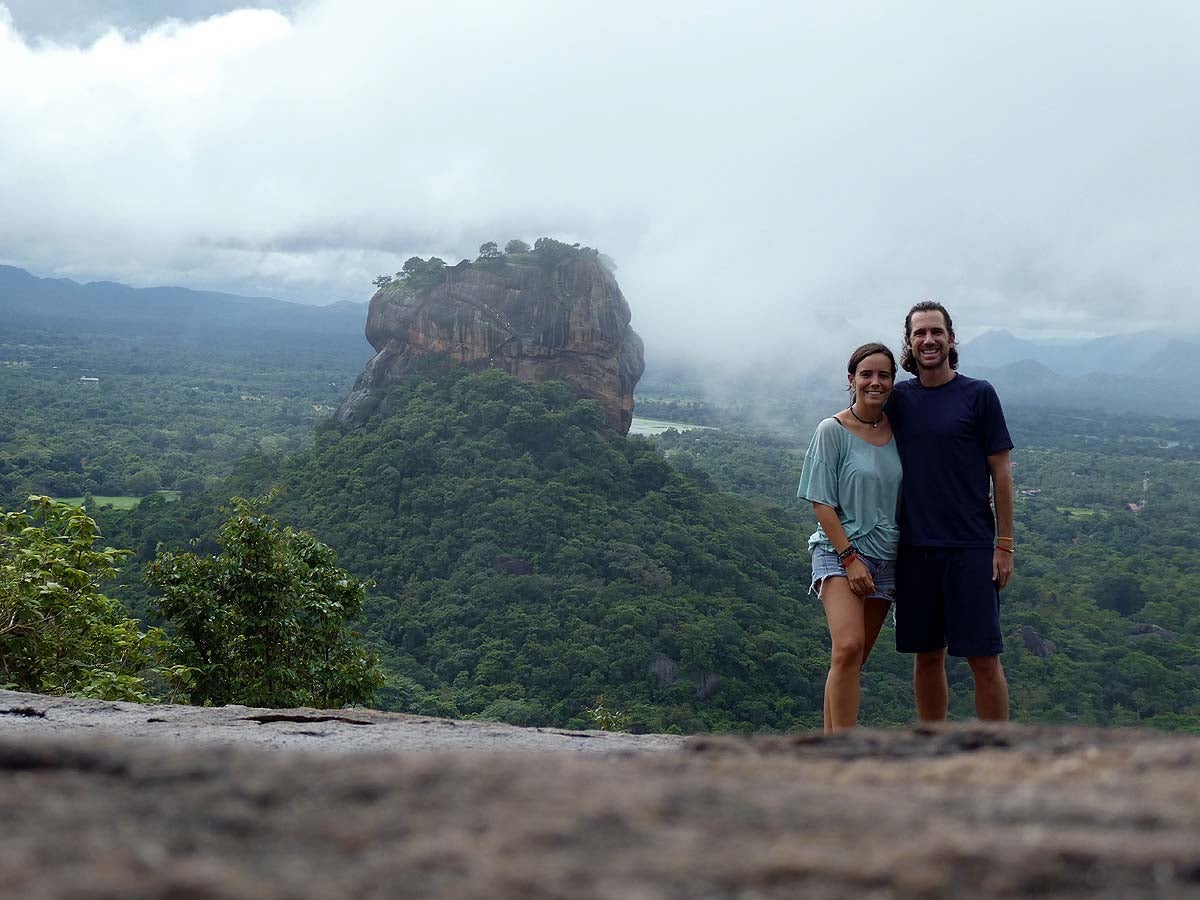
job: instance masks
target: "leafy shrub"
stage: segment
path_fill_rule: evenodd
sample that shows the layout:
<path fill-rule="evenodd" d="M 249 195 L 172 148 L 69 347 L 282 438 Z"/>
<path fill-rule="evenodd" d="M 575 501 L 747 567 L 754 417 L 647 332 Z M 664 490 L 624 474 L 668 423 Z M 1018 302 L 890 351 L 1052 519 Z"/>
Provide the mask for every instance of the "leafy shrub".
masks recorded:
<path fill-rule="evenodd" d="M 113 575 L 128 551 L 95 547 L 100 535 L 95 521 L 80 508 L 42 495 L 27 498 L 33 511 L 0 512 L 0 681 L 6 688 L 52 694 L 67 694 L 111 700 L 149 701 L 146 680 L 161 655 L 163 632 L 153 628 L 143 632 L 120 603 L 99 591 L 99 584 Z"/>
<path fill-rule="evenodd" d="M 325 708 L 370 701 L 384 680 L 376 656 L 363 648 L 348 624 L 361 614 L 368 584 L 337 567 L 335 553 L 308 533 L 284 527 L 263 512 L 268 499 L 250 500 L 234 498 L 232 515 L 219 531 L 220 555 L 205 557 L 192 553 L 160 553 L 147 568 L 147 579 L 164 593 L 156 602 L 156 611 L 172 623 L 171 654 L 192 673 L 187 689 L 192 704 L 243 704 L 269 707 L 314 706 Z"/>

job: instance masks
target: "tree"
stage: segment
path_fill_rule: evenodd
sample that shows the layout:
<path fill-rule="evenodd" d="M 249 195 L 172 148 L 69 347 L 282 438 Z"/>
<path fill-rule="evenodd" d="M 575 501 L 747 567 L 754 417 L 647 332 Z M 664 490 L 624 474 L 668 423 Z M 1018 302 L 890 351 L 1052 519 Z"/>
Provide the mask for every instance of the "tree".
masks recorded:
<path fill-rule="evenodd" d="M 193 473 L 188 472 L 180 475 L 176 480 L 175 487 L 183 494 L 188 495 L 201 493 L 205 488 L 205 483 L 204 479 Z"/>
<path fill-rule="evenodd" d="M 138 470 L 128 477 L 125 482 L 127 491 L 134 496 L 144 496 L 162 488 L 161 475 L 155 468 L 146 467 Z"/>
<path fill-rule="evenodd" d="M 1105 609 L 1110 609 L 1125 617 L 1135 614 L 1145 606 L 1148 598 L 1138 578 L 1124 573 L 1107 573 L 1098 579 L 1095 589 L 1097 605 Z"/>
<path fill-rule="evenodd" d="M 512 239 L 507 242 L 504 248 L 504 254 L 529 254 L 531 249 L 529 244 L 519 239 Z"/>
<path fill-rule="evenodd" d="M 27 498 L 34 511 L 0 512 L 0 684 L 18 690 L 115 700 L 148 701 L 150 697 L 143 677 L 156 661 L 163 642 L 162 632 L 155 628 L 143 633 L 118 600 L 107 597 L 97 589 L 102 581 L 112 577 L 128 551 L 94 547 L 100 535 L 95 521 L 80 508 L 39 495 Z"/>
<path fill-rule="evenodd" d="M 433 255 L 427 262 L 419 257 L 414 256 L 409 258 L 405 261 L 401 272 L 397 273 L 397 280 L 402 282 L 406 286 L 415 290 L 421 290 L 431 287 L 444 281 L 445 277 L 446 261 Z"/>
<path fill-rule="evenodd" d="M 189 688 L 190 702 L 278 707 L 309 705 L 323 708 L 369 702 L 384 681 L 376 654 L 367 651 L 349 624 L 360 616 L 368 585 L 336 566 L 336 553 L 308 533 L 284 527 L 263 511 L 270 498 L 250 500 L 234 497 L 232 514 L 217 532 L 221 554 L 205 558 L 193 553 L 160 553 L 147 568 L 147 580 L 164 593 L 155 602 L 156 611 L 172 626 L 171 646 L 176 657 L 194 672 Z"/>
<path fill-rule="evenodd" d="M 574 256 L 580 244 L 569 245 L 548 237 L 541 237 L 535 241 L 532 252 L 546 268 L 552 268 L 563 260 Z"/>
<path fill-rule="evenodd" d="M 480 244 L 478 261 L 492 261 L 501 259 L 503 255 L 500 251 L 496 242 L 491 241 Z"/>

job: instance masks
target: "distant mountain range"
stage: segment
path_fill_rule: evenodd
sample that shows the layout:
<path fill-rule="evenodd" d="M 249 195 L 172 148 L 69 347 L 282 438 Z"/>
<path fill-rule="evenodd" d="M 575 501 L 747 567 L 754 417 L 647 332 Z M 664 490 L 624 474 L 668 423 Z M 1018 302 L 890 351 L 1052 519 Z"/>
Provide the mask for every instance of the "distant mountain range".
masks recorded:
<path fill-rule="evenodd" d="M 1042 342 L 1018 338 L 1004 330 L 991 330 L 959 347 L 963 365 L 987 368 L 999 368 L 1027 362 L 1036 362 L 1061 375 L 1074 376 L 1102 373 L 1119 373 L 1153 377 L 1175 355 L 1200 353 L 1200 335 L 1184 335 L 1155 331 L 1148 331 L 1125 335 L 1114 335 L 1074 342 L 1054 341 Z"/>
<path fill-rule="evenodd" d="M 276 300 L 174 287 L 135 288 L 112 282 L 79 283 L 68 279 L 41 278 L 17 267 L 0 266 L 0 330 L 7 334 L 28 331 L 46 331 L 67 335 L 112 335 L 126 338 L 232 350 L 282 344 L 299 349 L 310 347 L 371 355 L 364 335 L 366 305 L 343 302 L 321 307 Z"/>
<path fill-rule="evenodd" d="M 112 282 L 79 283 L 68 279 L 40 278 L 20 268 L 0 265 L 0 338 L 23 332 L 49 331 L 61 335 L 110 335 L 127 340 L 174 344 L 197 350 L 331 355 L 363 362 L 373 353 L 364 336 L 366 305 L 344 302 L 318 307 L 271 299 L 173 287 L 136 288 Z M 960 372 L 992 381 L 1005 403 L 1063 409 L 1087 409 L 1193 418 L 1200 417 L 1200 392 L 1180 391 L 1174 369 L 1200 357 L 1200 335 L 1150 331 L 1071 342 L 1021 339 L 1002 329 L 984 333 L 960 347 Z M 762 353 L 741 365 L 716 366 L 706 359 L 668 360 L 647 351 L 647 389 L 660 380 L 693 390 L 745 396 L 747 391 L 770 393 L 773 385 L 792 392 L 798 383 L 832 395 L 843 385 L 844 348 L 819 345 L 789 357 Z M 854 342 L 854 329 L 841 321 L 821 329 L 822 335 L 845 333 Z"/>
<path fill-rule="evenodd" d="M 992 381 L 1004 402 L 1067 409 L 1085 408 L 1190 418 L 1200 416 L 1200 394 L 1179 391 L 1176 368 L 1200 356 L 1200 336 L 1149 331 L 1125 335 L 1114 335 L 1076 342 L 1036 341 L 1018 338 L 1006 331 L 994 329 L 960 346 L 960 372 Z"/>
<path fill-rule="evenodd" d="M 1200 356 L 1200 336 L 1152 331 L 1070 342 L 1024 340 L 1004 331 L 990 331 L 960 346 L 960 373 L 993 382 L 1004 404 L 1062 410 L 1083 410 L 1200 419 L 1200 392 L 1180 391 L 1174 368 Z M 846 348 L 854 346 L 861 336 L 848 324 L 818 329 L 822 337 L 844 336 L 846 340 L 802 343 L 791 357 L 760 350 L 739 360 L 702 358 L 698 356 L 666 358 L 647 352 L 647 370 L 639 392 L 648 397 L 701 396 L 720 405 L 754 402 L 770 407 L 772 397 L 810 395 L 818 404 L 838 402 L 844 397 Z"/>

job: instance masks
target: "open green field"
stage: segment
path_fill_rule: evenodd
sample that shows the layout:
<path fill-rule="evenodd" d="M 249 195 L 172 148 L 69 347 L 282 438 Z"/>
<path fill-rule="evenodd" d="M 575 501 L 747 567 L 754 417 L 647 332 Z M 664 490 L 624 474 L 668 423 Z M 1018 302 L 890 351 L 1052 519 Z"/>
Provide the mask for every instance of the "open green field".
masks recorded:
<path fill-rule="evenodd" d="M 1066 512 L 1073 520 L 1093 518 L 1096 514 L 1096 510 L 1090 508 L 1076 507 L 1070 507 L 1060 506 L 1055 508 L 1060 512 Z"/>
<path fill-rule="evenodd" d="M 97 507 L 110 507 L 116 510 L 130 510 L 137 506 L 144 497 L 126 495 L 122 496 L 105 496 L 93 495 L 91 499 Z M 178 501 L 181 495 L 179 491 L 164 490 L 153 493 L 161 495 L 169 502 Z M 78 506 L 84 503 L 84 497 L 71 497 L 67 498 L 60 498 L 62 502 Z"/>

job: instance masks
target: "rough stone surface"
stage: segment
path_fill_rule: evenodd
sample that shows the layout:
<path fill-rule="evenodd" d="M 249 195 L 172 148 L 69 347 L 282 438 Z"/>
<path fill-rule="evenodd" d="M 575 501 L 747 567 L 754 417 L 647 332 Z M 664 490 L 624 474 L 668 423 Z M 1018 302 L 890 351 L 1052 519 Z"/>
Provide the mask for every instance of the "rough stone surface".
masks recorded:
<path fill-rule="evenodd" d="M 439 750 L 565 750 L 592 754 L 680 748 L 687 739 L 671 735 L 634 736 L 629 734 L 544 728 L 523 728 L 494 722 L 462 721 L 371 710 L 257 709 L 234 705 L 213 708 L 173 705 L 145 705 L 44 696 L 0 690 L 0 734 L 30 733 L 42 736 L 91 736 L 99 733 L 188 744 L 233 743 L 280 749 L 343 753 L 363 752 Z"/>
<path fill-rule="evenodd" d="M 191 709 L 70 701 L 0 691 L 0 896 L 28 898 L 437 898 L 787 898 L 1196 897 L 1200 889 L 1200 738 L 1151 732 L 968 725 L 821 736 L 802 734 L 754 739 L 626 736 L 607 753 L 561 752 L 547 747 L 582 749 L 593 740 L 536 731 L 359 711 Z M 385 742 L 343 753 L 286 749 L 295 745 L 334 751 L 354 733 L 387 734 Z M 325 731 L 296 743 L 260 739 L 263 731 Z M 356 726 L 327 716 L 372 722 Z"/>
<path fill-rule="evenodd" d="M 1055 641 L 1042 637 L 1031 625 L 1021 625 L 1020 636 L 1027 649 L 1031 654 L 1040 658 L 1047 658 L 1057 653 L 1057 647 Z"/>
<path fill-rule="evenodd" d="M 1137 641 L 1149 639 L 1153 639 L 1162 640 L 1168 642 L 1174 642 L 1176 639 L 1175 635 L 1170 631 L 1152 623 L 1135 623 L 1130 626 L 1130 635 L 1131 639 Z"/>
<path fill-rule="evenodd" d="M 426 291 L 415 291 L 400 285 L 382 287 L 371 299 L 365 336 L 377 352 L 337 411 L 338 419 L 361 426 L 378 408 L 389 385 L 438 359 L 475 369 L 499 368 L 531 384 L 560 379 L 574 387 L 581 396 L 599 401 L 610 425 L 624 435 L 632 421 L 633 391 L 644 369 L 643 342 L 630 326 L 630 310 L 613 275 L 596 261 L 571 259 L 548 272 L 535 265 L 501 264 L 447 267 L 446 282 Z"/>

